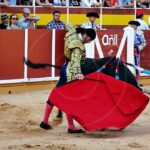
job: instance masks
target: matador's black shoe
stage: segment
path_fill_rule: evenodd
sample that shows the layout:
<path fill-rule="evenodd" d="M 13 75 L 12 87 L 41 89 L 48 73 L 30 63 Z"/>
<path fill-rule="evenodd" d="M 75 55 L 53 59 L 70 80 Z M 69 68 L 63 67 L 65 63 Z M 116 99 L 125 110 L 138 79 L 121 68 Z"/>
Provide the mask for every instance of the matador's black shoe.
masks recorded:
<path fill-rule="evenodd" d="M 81 129 L 75 130 L 68 129 L 68 133 L 71 134 L 81 133 L 85 133 L 85 131 Z"/>
<path fill-rule="evenodd" d="M 48 130 L 52 129 L 52 126 L 43 122 L 41 122 L 40 125 L 41 128 L 47 130 Z"/>

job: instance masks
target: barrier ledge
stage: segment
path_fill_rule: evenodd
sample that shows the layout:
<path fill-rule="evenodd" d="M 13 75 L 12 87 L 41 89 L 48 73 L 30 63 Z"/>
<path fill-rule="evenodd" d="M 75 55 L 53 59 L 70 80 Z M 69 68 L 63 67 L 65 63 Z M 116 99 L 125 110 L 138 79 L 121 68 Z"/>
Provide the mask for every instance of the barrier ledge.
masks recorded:
<path fill-rule="evenodd" d="M 0 89 L 0 94 L 12 94 L 24 92 L 28 92 L 40 90 L 51 90 L 56 85 L 57 81 L 44 81 L 42 82 L 35 82 L 21 83 L 17 83 L 5 84 L 1 84 L 0 87 L 1 91 Z M 141 84 L 142 84 L 146 87 L 150 89 L 150 77 L 148 76 L 143 76 L 142 78 L 141 76 L 140 82 L 141 80 Z"/>
<path fill-rule="evenodd" d="M 0 94 L 11 94 L 24 92 L 28 92 L 40 90 L 50 90 L 54 87 L 55 87 L 57 81 L 43 81 L 41 82 L 31 82 L 17 83 L 5 84 L 1 84 L 0 87 L 1 91 L 0 89 Z"/>

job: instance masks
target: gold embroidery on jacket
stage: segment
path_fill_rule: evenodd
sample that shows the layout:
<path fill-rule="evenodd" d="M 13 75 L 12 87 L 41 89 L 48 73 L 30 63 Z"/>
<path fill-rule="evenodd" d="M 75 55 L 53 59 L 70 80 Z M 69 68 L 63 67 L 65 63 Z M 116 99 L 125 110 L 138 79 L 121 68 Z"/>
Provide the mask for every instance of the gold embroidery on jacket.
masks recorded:
<path fill-rule="evenodd" d="M 78 73 L 81 73 L 81 68 L 80 64 L 83 63 L 84 63 L 86 55 L 85 57 L 85 48 L 83 42 L 78 38 L 78 34 L 77 34 L 75 29 L 74 26 L 72 26 L 68 29 L 71 29 L 66 33 L 65 38 L 65 45 L 64 49 L 65 49 L 64 51 L 65 57 L 69 60 L 66 71 L 67 79 L 67 81 L 70 81 L 75 79 L 75 75 Z"/>

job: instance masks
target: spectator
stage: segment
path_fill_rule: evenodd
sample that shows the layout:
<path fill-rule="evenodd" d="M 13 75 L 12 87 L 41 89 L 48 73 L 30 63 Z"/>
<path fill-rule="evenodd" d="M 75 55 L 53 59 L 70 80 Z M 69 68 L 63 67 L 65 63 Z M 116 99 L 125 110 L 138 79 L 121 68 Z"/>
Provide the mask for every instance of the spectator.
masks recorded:
<path fill-rule="evenodd" d="M 140 26 L 140 23 L 137 21 L 130 21 L 129 24 L 133 29 L 134 27 L 134 32 L 135 30 L 134 35 L 134 55 L 135 65 L 140 66 L 140 52 L 145 48 L 146 44 L 146 42 L 143 31 L 139 29 L 138 30 L 138 26 Z M 136 70 L 136 78 L 138 83 L 139 83 L 140 75 L 138 70 Z"/>
<path fill-rule="evenodd" d="M 103 7 L 109 7 L 113 6 L 113 1 L 111 0 L 103 0 Z"/>
<path fill-rule="evenodd" d="M 70 0 L 69 3 L 70 6 L 81 6 L 81 0 Z"/>
<path fill-rule="evenodd" d="M 53 13 L 53 20 L 47 24 L 47 29 L 65 29 L 66 28 L 65 24 L 61 21 L 60 22 L 60 18 L 61 14 L 60 11 L 55 10 Z"/>
<path fill-rule="evenodd" d="M 68 3 L 69 1 L 69 6 L 81 6 L 81 0 L 69 0 Z M 62 6 L 66 6 L 66 0 L 62 0 Z"/>
<path fill-rule="evenodd" d="M 89 17 L 89 22 L 85 22 L 80 26 L 83 28 L 94 28 L 92 29 L 99 30 L 100 29 L 99 25 L 95 23 L 97 17 L 98 18 L 99 18 L 99 14 L 95 12 L 90 12 L 86 14 L 86 17 Z"/>
<path fill-rule="evenodd" d="M 134 2 L 133 2 L 130 0 L 118 0 L 118 4 L 117 7 L 131 8 L 135 7 L 134 6 Z"/>
<path fill-rule="evenodd" d="M 8 6 L 9 5 L 8 0 L 2 0 L 4 1 L 0 0 L 0 7 L 3 6 Z"/>
<path fill-rule="evenodd" d="M 69 6 L 81 6 L 81 0 L 69 0 Z M 64 0 L 62 1 L 63 5 L 61 6 L 66 6 L 66 0 Z"/>
<path fill-rule="evenodd" d="M 7 29 L 7 28 L 9 25 L 8 17 L 7 14 L 1 14 L 1 19 L 2 23 L 0 25 L 0 29 Z"/>
<path fill-rule="evenodd" d="M 9 5 L 15 6 L 17 4 L 17 0 L 7 0 Z"/>
<path fill-rule="evenodd" d="M 16 14 L 12 14 L 10 17 L 10 23 L 9 27 L 6 28 L 8 29 L 22 29 L 22 28 L 18 26 L 18 16 Z"/>
<path fill-rule="evenodd" d="M 33 29 L 34 27 L 34 22 L 37 21 L 29 17 L 30 13 L 30 9 L 28 8 L 24 8 L 23 11 L 23 17 L 19 19 L 18 24 L 21 28 L 26 29 Z"/>
<path fill-rule="evenodd" d="M 137 0 L 136 3 L 137 1 L 136 5 L 137 3 L 137 7 L 142 8 L 149 8 L 150 2 L 149 0 Z"/>
<path fill-rule="evenodd" d="M 66 4 L 64 0 L 53 0 L 53 5 L 56 6 L 65 6 Z"/>
<path fill-rule="evenodd" d="M 102 6 L 102 3 L 101 3 L 96 0 L 82 0 L 81 2 L 81 6 L 84 7 L 98 7 Z"/>
<path fill-rule="evenodd" d="M 17 0 L 17 5 L 28 5 L 29 7 L 30 3 L 30 0 Z"/>
<path fill-rule="evenodd" d="M 50 3 L 49 0 L 35 0 L 36 5 L 41 6 L 46 6 L 44 7 L 50 6 L 48 7 L 53 7 L 53 3 Z M 33 1 L 34 0 L 32 0 L 32 1 Z"/>
<path fill-rule="evenodd" d="M 137 10 L 136 15 L 136 22 L 137 20 L 140 24 L 140 26 L 138 28 L 142 30 L 149 30 L 149 27 L 147 23 L 143 20 L 144 16 L 144 14 L 141 10 Z"/>

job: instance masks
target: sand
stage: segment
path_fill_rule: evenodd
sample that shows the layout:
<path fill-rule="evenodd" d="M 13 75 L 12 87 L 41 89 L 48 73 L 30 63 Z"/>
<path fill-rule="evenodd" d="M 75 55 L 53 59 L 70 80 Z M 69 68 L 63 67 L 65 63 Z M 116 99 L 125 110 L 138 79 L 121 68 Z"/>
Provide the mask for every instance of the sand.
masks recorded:
<path fill-rule="evenodd" d="M 14 94 L 0 95 L 0 150 L 142 150 L 150 150 L 150 103 L 145 110 L 132 124 L 122 131 L 102 131 L 92 132 L 80 135 L 78 134 L 71 135 L 67 133 L 67 125 L 65 115 L 62 124 L 58 125 L 53 125 L 53 129 L 48 131 L 39 128 L 39 124 L 43 116 L 44 109 L 47 98 L 49 94 L 48 89 L 43 91 L 37 91 L 29 92 Z M 56 107 L 52 113 L 50 123 L 54 119 L 57 111 Z"/>

